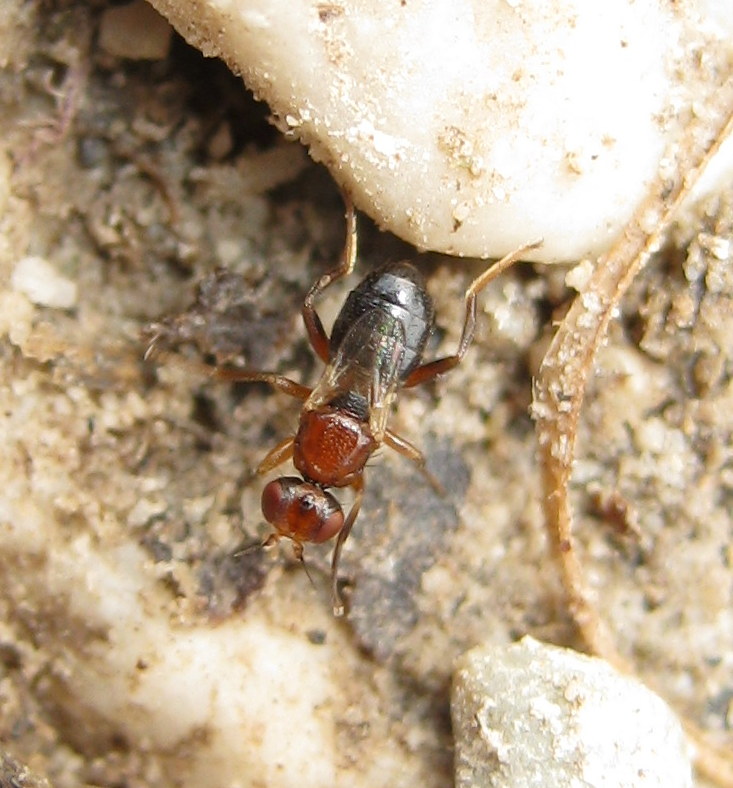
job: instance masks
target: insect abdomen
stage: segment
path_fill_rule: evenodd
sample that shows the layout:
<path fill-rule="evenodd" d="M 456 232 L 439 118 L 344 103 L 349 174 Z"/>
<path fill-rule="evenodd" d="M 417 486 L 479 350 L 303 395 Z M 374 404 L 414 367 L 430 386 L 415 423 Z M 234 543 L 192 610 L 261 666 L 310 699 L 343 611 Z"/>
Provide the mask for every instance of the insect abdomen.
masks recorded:
<path fill-rule="evenodd" d="M 434 309 L 432 301 L 426 290 L 423 278 L 415 266 L 406 262 L 387 264 L 366 277 L 348 296 L 333 326 L 330 341 L 331 356 L 335 354 L 348 330 L 365 313 L 373 310 L 384 314 L 384 324 L 389 325 L 397 322 L 402 326 L 404 337 L 404 350 L 400 364 L 398 377 L 403 380 L 420 362 L 434 323 Z"/>

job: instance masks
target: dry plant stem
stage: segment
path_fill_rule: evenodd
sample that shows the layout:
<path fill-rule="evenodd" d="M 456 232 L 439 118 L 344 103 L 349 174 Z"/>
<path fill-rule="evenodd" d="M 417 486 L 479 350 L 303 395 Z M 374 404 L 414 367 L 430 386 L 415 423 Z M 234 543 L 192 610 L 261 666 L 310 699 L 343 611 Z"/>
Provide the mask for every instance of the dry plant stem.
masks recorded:
<path fill-rule="evenodd" d="M 709 107 L 705 119 L 693 118 L 650 190 L 649 196 L 609 252 L 599 259 L 585 290 L 579 294 L 558 330 L 542 364 L 535 386 L 533 405 L 542 466 L 546 520 L 549 534 L 559 561 L 570 613 L 589 651 L 604 658 L 622 670 L 630 671 L 630 665 L 620 655 L 608 630 L 601 621 L 572 542 L 572 512 L 568 490 L 573 465 L 579 415 L 596 352 L 605 338 L 609 324 L 623 296 L 636 275 L 658 246 L 681 202 L 688 194 L 707 164 L 733 129 L 733 91 L 729 87 L 716 115 Z M 697 769 L 719 785 L 733 788 L 733 756 L 705 742 L 703 732 L 690 722 L 684 726 L 696 749 Z"/>

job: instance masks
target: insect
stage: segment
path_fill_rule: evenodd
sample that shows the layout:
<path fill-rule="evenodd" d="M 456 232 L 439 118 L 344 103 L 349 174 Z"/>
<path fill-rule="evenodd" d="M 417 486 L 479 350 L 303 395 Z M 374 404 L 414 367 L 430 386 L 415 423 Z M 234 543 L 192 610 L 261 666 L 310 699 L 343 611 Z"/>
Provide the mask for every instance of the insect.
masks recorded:
<path fill-rule="evenodd" d="M 266 484 L 261 495 L 262 514 L 275 530 L 263 545 L 267 547 L 286 537 L 292 541 L 296 557 L 302 561 L 304 543 L 322 543 L 336 537 L 331 566 L 331 591 L 335 616 L 343 615 L 344 607 L 338 588 L 338 568 L 342 549 L 358 515 L 364 494 L 364 468 L 370 456 L 383 443 L 415 463 L 427 475 L 424 456 L 417 448 L 387 427 L 392 405 L 400 389 L 414 387 L 452 369 L 462 360 L 474 336 L 477 295 L 488 283 L 539 242 L 523 246 L 494 264 L 472 282 L 465 294 L 465 317 L 458 347 L 452 355 L 423 363 L 422 356 L 434 326 L 434 306 L 421 273 L 411 262 L 389 263 L 369 274 L 346 298 L 328 337 L 313 302 L 329 285 L 353 272 L 357 253 L 357 221 L 350 199 L 346 197 L 346 241 L 338 267 L 321 276 L 306 294 L 301 313 L 311 346 L 326 366 L 314 389 L 276 373 L 221 366 L 211 370 L 215 378 L 235 382 L 264 382 L 303 402 L 297 433 L 274 446 L 255 469 L 258 475 L 266 474 L 291 459 L 300 476 L 282 476 Z M 347 516 L 329 488 L 350 487 L 355 495 Z"/>

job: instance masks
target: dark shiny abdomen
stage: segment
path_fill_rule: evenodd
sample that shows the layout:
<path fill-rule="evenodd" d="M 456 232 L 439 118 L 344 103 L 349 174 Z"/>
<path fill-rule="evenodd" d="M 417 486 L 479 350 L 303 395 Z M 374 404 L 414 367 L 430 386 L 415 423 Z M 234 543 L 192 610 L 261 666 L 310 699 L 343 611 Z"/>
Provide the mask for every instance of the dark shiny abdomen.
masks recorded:
<path fill-rule="evenodd" d="M 404 348 L 398 377 L 402 381 L 421 361 L 422 355 L 434 325 L 434 309 L 432 301 L 425 287 L 424 279 L 416 267 L 407 262 L 388 264 L 368 275 L 348 296 L 332 328 L 330 340 L 330 351 L 333 358 L 347 332 L 364 313 L 371 311 L 381 312 L 385 317 L 385 324 L 391 324 L 395 321 L 402 325 L 404 333 Z"/>

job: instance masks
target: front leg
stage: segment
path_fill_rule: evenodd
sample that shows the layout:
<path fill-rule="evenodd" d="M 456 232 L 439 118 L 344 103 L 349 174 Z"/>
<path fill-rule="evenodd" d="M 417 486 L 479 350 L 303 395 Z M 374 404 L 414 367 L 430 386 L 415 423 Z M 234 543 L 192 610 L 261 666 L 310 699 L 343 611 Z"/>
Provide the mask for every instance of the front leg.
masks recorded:
<path fill-rule="evenodd" d="M 332 558 L 332 568 L 331 581 L 333 610 L 334 616 L 340 617 L 344 615 L 345 607 L 338 588 L 338 567 L 343 546 L 358 515 L 362 503 L 364 487 L 363 477 L 360 477 L 350 485 L 355 490 L 355 498 L 350 511 L 343 526 L 338 535 Z"/>
<path fill-rule="evenodd" d="M 267 473 L 292 458 L 294 451 L 294 438 L 291 436 L 281 442 L 271 449 L 259 464 L 256 470 L 256 475 L 263 475 Z"/>

